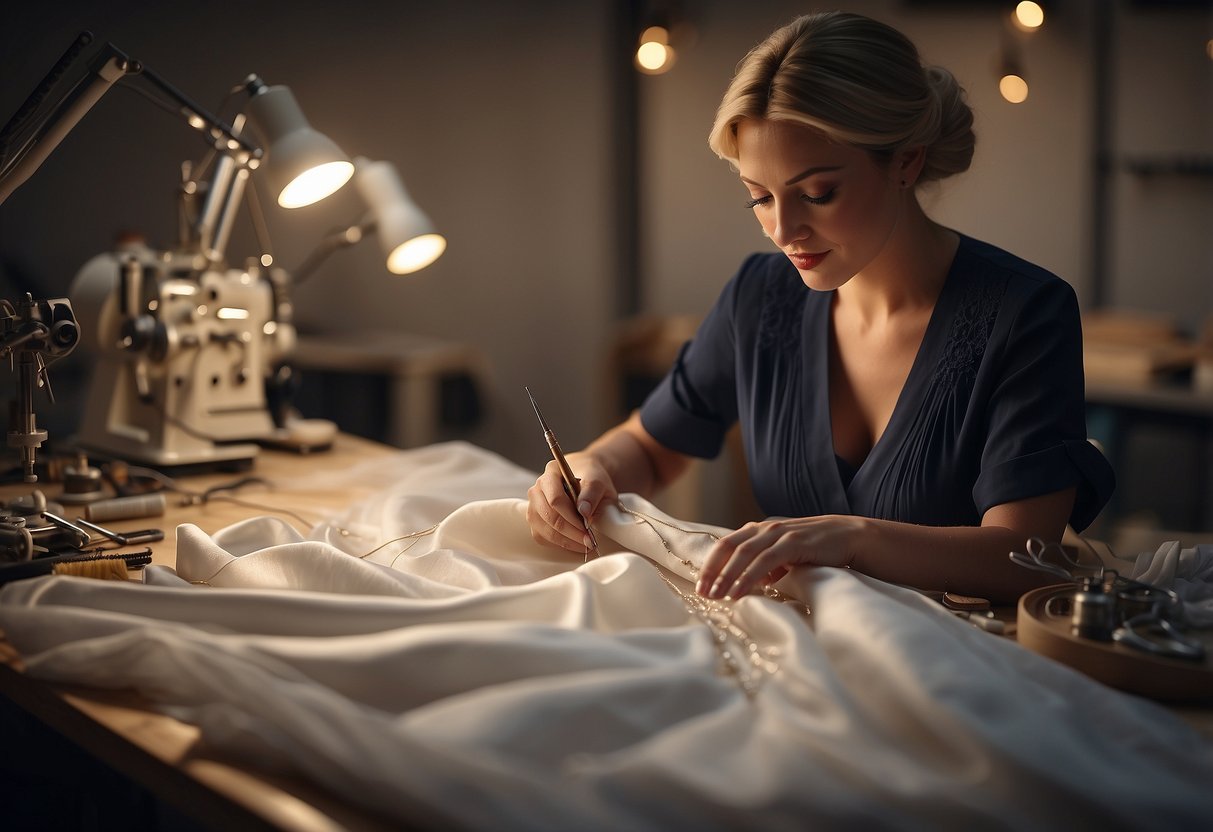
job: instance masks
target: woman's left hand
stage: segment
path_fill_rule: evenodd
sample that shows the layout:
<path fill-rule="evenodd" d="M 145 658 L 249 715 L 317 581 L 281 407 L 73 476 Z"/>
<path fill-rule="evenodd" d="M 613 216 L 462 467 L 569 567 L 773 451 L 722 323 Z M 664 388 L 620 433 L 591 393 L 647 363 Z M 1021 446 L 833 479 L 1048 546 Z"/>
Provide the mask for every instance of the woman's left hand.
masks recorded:
<path fill-rule="evenodd" d="M 865 524 L 865 518 L 840 515 L 800 518 L 771 518 L 758 522 L 752 522 L 723 537 L 713 546 L 702 567 L 696 589 L 699 594 L 714 599 L 742 597 L 760 586 L 776 582 L 794 565 L 851 567 L 854 557 L 855 544 Z"/>

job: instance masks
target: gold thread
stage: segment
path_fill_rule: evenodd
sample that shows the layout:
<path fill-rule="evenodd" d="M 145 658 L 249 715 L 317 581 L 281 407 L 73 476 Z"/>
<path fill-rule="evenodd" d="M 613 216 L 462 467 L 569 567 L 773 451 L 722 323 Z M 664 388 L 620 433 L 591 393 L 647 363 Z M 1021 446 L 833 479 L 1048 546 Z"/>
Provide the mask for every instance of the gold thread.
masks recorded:
<path fill-rule="evenodd" d="M 733 602 L 706 599 L 696 593 L 690 595 L 678 587 L 660 567 L 654 564 L 658 576 L 682 602 L 685 609 L 709 630 L 713 646 L 718 654 L 720 672 L 735 679 L 747 699 L 753 700 L 766 678 L 779 670 L 779 664 L 773 660 L 779 656 L 778 648 L 763 649 L 734 619 Z M 685 566 L 694 576 L 700 571 L 693 562 L 676 554 L 666 539 L 655 527 L 659 524 L 685 534 L 700 534 L 719 541 L 719 535 L 703 530 L 687 529 L 629 508 L 620 501 L 616 503 L 619 509 L 646 524 L 662 544 L 665 551 Z M 436 531 L 442 523 L 393 538 L 356 557 L 364 559 L 390 545 L 405 540 L 412 541 L 396 554 L 387 568 L 393 568 L 397 560 L 416 544 L 417 540 Z M 808 606 L 787 597 L 770 587 L 765 587 L 764 594 L 773 600 L 795 603 L 807 616 Z M 190 584 L 211 586 L 210 582 L 235 562 L 235 557 L 206 579 L 190 581 Z"/>
<path fill-rule="evenodd" d="M 414 539 L 411 543 L 395 555 L 388 568 L 394 567 L 395 562 L 416 543 L 416 539 L 432 533 L 438 529 L 440 524 L 436 524 L 427 529 L 410 533 L 391 539 L 360 555 L 353 555 L 359 559 L 364 559 L 388 546 L 403 540 Z M 210 582 L 231 565 L 237 562 L 238 558 L 233 558 L 206 579 L 190 580 L 190 584 L 211 586 Z"/>
<path fill-rule="evenodd" d="M 694 575 L 698 575 L 699 569 L 688 559 L 678 557 L 673 551 L 668 542 L 656 529 L 654 524 L 660 524 L 676 531 L 686 534 L 697 534 L 706 536 L 715 541 L 720 540 L 720 536 L 710 531 L 694 529 L 688 529 L 629 508 L 620 501 L 617 501 L 617 507 L 622 511 L 637 518 L 646 523 L 658 538 L 666 552 L 683 564 Z M 786 595 L 773 587 L 764 585 L 763 594 L 767 597 L 780 602 L 802 607 L 806 616 L 810 611 L 807 604 Z"/>
<path fill-rule="evenodd" d="M 721 673 L 734 678 L 748 699 L 753 700 L 766 678 L 779 670 L 779 664 L 773 660 L 780 655 L 777 648 L 763 649 L 734 619 L 734 607 L 732 602 L 707 599 L 697 593 L 688 594 L 678 587 L 658 565 L 654 564 L 657 573 L 667 586 L 682 602 L 685 608 L 708 628 L 718 655 Z M 658 524 L 682 533 L 704 535 L 715 541 L 720 539 L 719 535 L 705 530 L 688 529 L 632 509 L 617 501 L 617 508 L 646 524 L 659 540 L 667 553 L 684 565 L 694 577 L 700 570 L 691 560 L 676 555 L 666 538 L 656 529 Z M 764 590 L 764 596 L 778 602 L 790 604 L 805 615 L 809 614 L 808 606 L 768 586 Z"/>
<path fill-rule="evenodd" d="M 746 697 L 751 700 L 756 696 L 766 678 L 778 671 L 779 665 L 774 660 L 780 653 L 772 647 L 764 651 L 746 631 L 734 621 L 732 602 L 715 601 L 686 594 L 659 568 L 655 567 L 659 576 L 673 593 L 681 599 L 685 608 L 709 630 L 713 647 L 717 651 L 719 672 L 734 679 Z"/>

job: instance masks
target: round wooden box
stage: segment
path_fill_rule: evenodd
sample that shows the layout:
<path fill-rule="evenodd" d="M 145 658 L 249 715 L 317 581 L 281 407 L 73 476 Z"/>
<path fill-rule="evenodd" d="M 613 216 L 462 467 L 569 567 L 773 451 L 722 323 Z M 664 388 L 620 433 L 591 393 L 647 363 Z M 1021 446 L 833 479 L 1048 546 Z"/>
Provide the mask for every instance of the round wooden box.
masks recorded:
<path fill-rule="evenodd" d="M 1185 633 L 1205 644 L 1205 655 L 1201 661 L 1156 656 L 1116 642 L 1103 642 L 1072 635 L 1070 614 L 1056 609 L 1066 597 L 1074 592 L 1074 585 L 1066 584 L 1039 588 L 1020 597 L 1017 615 L 1017 641 L 1033 651 L 1063 663 L 1109 686 L 1156 700 L 1179 702 L 1213 701 L 1213 631 L 1208 630 Z"/>

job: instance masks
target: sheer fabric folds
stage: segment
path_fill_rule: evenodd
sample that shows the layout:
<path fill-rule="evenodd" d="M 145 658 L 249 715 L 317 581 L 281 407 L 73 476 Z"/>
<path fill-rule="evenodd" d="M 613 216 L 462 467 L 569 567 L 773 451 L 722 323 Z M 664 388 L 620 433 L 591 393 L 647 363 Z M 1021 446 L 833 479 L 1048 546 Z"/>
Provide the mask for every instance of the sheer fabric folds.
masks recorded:
<path fill-rule="evenodd" d="M 754 595 L 734 603 L 724 637 L 684 603 L 690 576 L 720 529 L 681 523 L 633 496 L 597 525 L 604 557 L 589 561 L 535 545 L 526 529 L 522 499 L 534 475 L 470 445 L 454 443 L 394 455 L 375 474 L 388 484 L 376 498 L 334 509 L 332 518 L 303 534 L 279 520 L 261 517 L 208 536 L 190 525 L 178 528 L 178 569 L 153 568 L 144 586 L 53 576 L 9 584 L 0 591 L 0 626 L 26 659 L 29 674 L 51 681 L 139 691 L 164 711 L 201 727 L 201 753 L 310 778 L 347 801 L 400 823 L 474 829 L 954 829 L 1195 828 L 1211 816 L 1212 745 L 1161 707 L 1113 691 L 962 621 L 915 593 L 837 569 L 794 570 L 778 588 L 796 604 Z M 721 643 L 755 654 L 740 665 L 756 683 L 747 691 Z"/>

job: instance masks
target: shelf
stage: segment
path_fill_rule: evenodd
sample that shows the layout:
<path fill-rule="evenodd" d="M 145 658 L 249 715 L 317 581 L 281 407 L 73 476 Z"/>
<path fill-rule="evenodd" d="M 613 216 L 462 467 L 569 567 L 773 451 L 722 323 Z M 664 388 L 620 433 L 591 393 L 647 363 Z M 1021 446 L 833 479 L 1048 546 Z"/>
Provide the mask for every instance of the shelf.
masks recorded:
<path fill-rule="evenodd" d="M 1213 178 L 1213 156 L 1187 155 L 1159 155 L 1157 156 L 1126 156 L 1121 163 L 1124 170 L 1132 174 L 1145 177 L 1163 176 Z"/>

